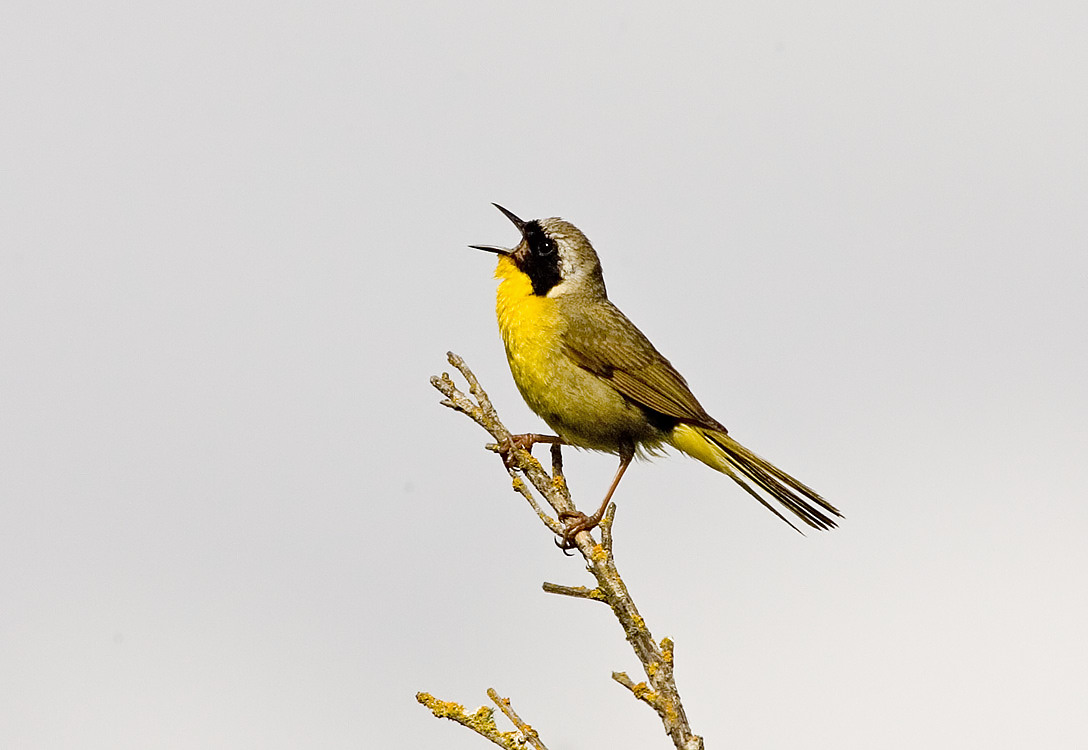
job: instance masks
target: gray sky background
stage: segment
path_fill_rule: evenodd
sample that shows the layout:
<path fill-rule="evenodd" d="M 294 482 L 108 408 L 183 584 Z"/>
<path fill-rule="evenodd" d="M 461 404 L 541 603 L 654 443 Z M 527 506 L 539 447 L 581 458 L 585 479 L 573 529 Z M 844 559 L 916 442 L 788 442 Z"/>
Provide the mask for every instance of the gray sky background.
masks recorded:
<path fill-rule="evenodd" d="M 427 377 L 444 370 L 448 348 L 467 357 L 512 429 L 542 430 L 512 386 L 493 318 L 494 260 L 467 243 L 513 244 L 517 235 L 490 200 L 527 218 L 561 215 L 585 230 L 601 255 L 611 296 L 687 377 L 704 405 L 741 440 L 824 493 L 848 516 L 838 532 L 797 536 L 723 477 L 682 456 L 632 467 L 618 493 L 616 556 L 655 636 L 675 639 L 678 679 L 694 729 L 714 748 L 1072 747 L 1088 734 L 1088 544 L 1088 136 L 1088 8 L 1082 3 L 719 3 L 516 6 L 502 3 L 196 3 L 9 3 L 0 26 L 0 746 L 7 748 L 483 748 L 484 741 L 416 706 L 419 689 L 476 707 L 494 685 L 554 747 L 667 748 L 658 720 L 608 676 L 639 667 L 606 609 L 541 593 L 540 582 L 589 583 L 577 559 L 565 558 L 507 482 L 480 429 L 439 405 Z M 569 452 L 566 466 L 579 503 L 596 504 L 616 465 L 612 456 Z"/>

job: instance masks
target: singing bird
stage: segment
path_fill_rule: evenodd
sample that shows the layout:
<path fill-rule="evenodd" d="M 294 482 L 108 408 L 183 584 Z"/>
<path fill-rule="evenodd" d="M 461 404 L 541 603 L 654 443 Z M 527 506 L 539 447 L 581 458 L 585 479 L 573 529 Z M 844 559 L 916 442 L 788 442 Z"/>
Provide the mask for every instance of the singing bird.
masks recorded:
<path fill-rule="evenodd" d="M 512 249 L 481 244 L 469 247 L 497 254 L 497 318 L 512 376 L 527 405 L 553 429 L 558 437 L 530 434 L 516 437 L 526 449 L 538 442 L 560 443 L 619 455 L 619 467 L 597 512 L 567 517 L 562 547 L 572 547 L 576 533 L 596 527 L 633 457 L 669 445 L 735 480 L 744 490 L 788 524 L 797 529 L 770 501 L 775 501 L 809 527 L 822 530 L 835 527 L 841 513 L 815 491 L 740 444 L 702 407 L 678 371 L 607 297 L 600 261 L 590 242 L 579 229 L 558 217 L 524 221 L 498 204 L 494 204 L 520 231 L 521 241 Z"/>

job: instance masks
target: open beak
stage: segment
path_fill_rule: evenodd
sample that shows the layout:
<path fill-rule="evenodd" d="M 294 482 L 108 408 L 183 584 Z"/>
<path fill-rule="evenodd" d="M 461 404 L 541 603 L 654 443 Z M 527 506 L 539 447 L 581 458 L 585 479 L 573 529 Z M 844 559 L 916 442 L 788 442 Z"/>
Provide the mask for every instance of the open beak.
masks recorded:
<path fill-rule="evenodd" d="M 492 205 L 502 212 L 518 229 L 523 235 L 526 222 L 521 219 L 511 212 L 498 204 L 492 202 Z"/>
<path fill-rule="evenodd" d="M 507 256 L 511 254 L 510 250 L 496 246 L 486 245 L 469 245 L 470 248 L 491 252 L 500 255 Z"/>
<path fill-rule="evenodd" d="M 492 204 L 505 215 L 518 229 L 523 236 L 526 222 L 521 219 L 511 212 L 498 204 L 494 203 Z M 512 250 L 496 246 L 488 245 L 469 245 L 470 248 L 481 250 L 505 256 L 509 256 L 512 252 Z"/>

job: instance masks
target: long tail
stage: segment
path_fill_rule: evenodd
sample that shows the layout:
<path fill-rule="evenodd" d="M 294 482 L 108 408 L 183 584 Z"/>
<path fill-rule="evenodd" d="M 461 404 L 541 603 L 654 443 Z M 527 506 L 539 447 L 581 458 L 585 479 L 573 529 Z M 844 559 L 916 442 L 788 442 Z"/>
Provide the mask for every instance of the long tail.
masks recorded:
<path fill-rule="evenodd" d="M 681 423 L 672 432 L 669 441 L 673 446 L 732 478 L 747 492 L 777 516 L 795 529 L 801 531 L 751 485 L 754 484 L 812 528 L 824 530 L 838 526 L 831 516 L 843 517 L 840 512 L 813 490 L 748 449 L 722 431 L 689 425 Z"/>

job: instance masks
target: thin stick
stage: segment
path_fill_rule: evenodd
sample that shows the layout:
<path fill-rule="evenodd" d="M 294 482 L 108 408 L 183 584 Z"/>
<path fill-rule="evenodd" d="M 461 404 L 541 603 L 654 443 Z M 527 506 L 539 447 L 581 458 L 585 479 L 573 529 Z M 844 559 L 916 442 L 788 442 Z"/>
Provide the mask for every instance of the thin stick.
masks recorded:
<path fill-rule="evenodd" d="M 656 643 L 638 611 L 617 569 L 612 550 L 615 506 L 610 504 L 600 524 L 601 540 L 599 544 L 589 531 L 578 532 L 574 541 L 597 585 L 593 588 L 545 583 L 544 590 L 551 593 L 605 602 L 613 611 L 644 670 L 648 681 L 636 683 L 623 672 L 613 672 L 613 678 L 629 689 L 636 698 L 655 709 L 677 750 L 703 750 L 703 739 L 692 732 L 675 683 L 673 667 L 673 643 L 668 639 Z M 563 526 L 557 519 L 558 515 L 575 511 L 562 472 L 562 459 L 559 444 L 551 447 L 552 471 L 550 475 L 529 452 L 516 445 L 475 376 L 461 358 L 448 352 L 447 359 L 466 379 L 472 399 L 459 391 L 448 374 L 431 378 L 431 382 L 445 397 L 442 404 L 467 415 L 494 437 L 498 444 L 488 447 L 503 454 L 505 464 L 514 481 L 514 489 L 525 498 L 552 534 L 562 534 Z M 517 473 L 525 477 L 557 515 L 555 519 L 544 511 Z"/>
<path fill-rule="evenodd" d="M 494 688 L 488 688 L 487 693 L 491 699 L 523 735 L 526 743 L 538 750 L 548 750 L 539 737 L 537 731 L 523 721 L 520 717 L 513 709 L 509 698 L 501 698 Z"/>

